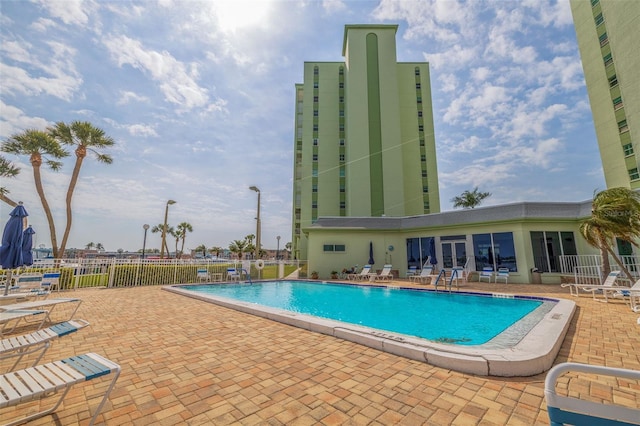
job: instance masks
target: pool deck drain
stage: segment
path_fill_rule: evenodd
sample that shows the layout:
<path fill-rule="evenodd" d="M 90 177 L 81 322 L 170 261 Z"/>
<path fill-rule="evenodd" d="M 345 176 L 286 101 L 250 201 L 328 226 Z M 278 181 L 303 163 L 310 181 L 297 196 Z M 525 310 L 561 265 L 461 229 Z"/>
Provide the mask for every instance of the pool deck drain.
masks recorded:
<path fill-rule="evenodd" d="M 564 339 L 575 310 L 575 302 L 566 299 L 547 300 L 537 309 L 493 339 L 485 344 L 469 346 L 442 343 L 392 332 L 378 330 L 357 325 L 261 305 L 188 290 L 185 286 L 165 286 L 165 290 L 300 328 L 332 336 L 360 344 L 392 354 L 465 373 L 484 376 L 519 377 L 536 375 L 550 369 Z M 508 296 L 503 293 L 498 293 L 502 297 Z"/>

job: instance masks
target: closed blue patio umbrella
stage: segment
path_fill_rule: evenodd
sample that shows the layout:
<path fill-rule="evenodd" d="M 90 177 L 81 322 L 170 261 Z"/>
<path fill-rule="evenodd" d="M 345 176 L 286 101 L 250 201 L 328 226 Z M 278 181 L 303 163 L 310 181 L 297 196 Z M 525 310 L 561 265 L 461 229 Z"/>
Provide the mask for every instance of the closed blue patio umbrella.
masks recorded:
<path fill-rule="evenodd" d="M 2 244 L 0 247 L 0 264 L 2 268 L 7 270 L 7 277 L 5 285 L 4 294 L 8 294 L 11 281 L 12 269 L 19 267 L 24 265 L 23 252 L 23 219 L 29 215 L 21 202 L 10 214 L 10 218 L 6 223 L 2 237 Z"/>
<path fill-rule="evenodd" d="M 372 242 L 370 242 L 369 251 L 369 257 L 368 264 L 372 265 L 376 262 L 374 262 L 373 253 L 373 246 Z"/>
<path fill-rule="evenodd" d="M 438 263 L 436 255 L 435 238 L 432 237 L 429 241 L 429 251 L 430 263 L 435 271 L 436 267 L 437 263 Z"/>
<path fill-rule="evenodd" d="M 29 266 L 33 264 L 33 252 L 32 254 L 33 237 L 32 237 L 35 232 L 30 224 L 23 232 L 23 241 L 22 245 L 23 259 L 23 264 Z"/>

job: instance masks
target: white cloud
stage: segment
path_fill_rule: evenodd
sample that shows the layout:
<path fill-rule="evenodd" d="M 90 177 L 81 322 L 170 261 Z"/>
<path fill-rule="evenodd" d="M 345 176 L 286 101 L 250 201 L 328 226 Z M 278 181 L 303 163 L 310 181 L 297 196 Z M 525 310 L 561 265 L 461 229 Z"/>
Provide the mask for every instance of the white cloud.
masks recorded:
<path fill-rule="evenodd" d="M 0 102 L 0 137 L 5 138 L 27 129 L 44 129 L 50 124 L 46 119 L 38 117 L 30 117 L 25 114 L 24 111 L 14 106 L 8 105 L 1 101 Z"/>
<path fill-rule="evenodd" d="M 197 65 L 193 63 L 186 65 L 176 59 L 167 51 L 160 52 L 144 49 L 140 41 L 124 36 L 112 36 L 104 40 L 104 44 L 110 52 L 113 59 L 121 66 L 126 64 L 142 71 L 147 74 L 158 83 L 166 101 L 173 103 L 187 110 L 198 107 L 202 107 L 209 103 L 208 90 L 198 85 L 197 80 L 198 76 Z"/>
<path fill-rule="evenodd" d="M 87 24 L 90 19 L 84 9 L 91 6 L 91 1 L 75 0 L 39 0 L 38 2 L 42 8 L 46 9 L 52 17 L 59 19 L 66 24 L 70 24 L 74 25 L 83 26 Z"/>
<path fill-rule="evenodd" d="M 147 102 L 148 98 L 144 96 L 142 96 L 130 91 L 121 91 L 120 93 L 120 97 L 117 102 L 116 104 L 119 105 L 123 105 L 128 104 L 132 102 Z"/>
<path fill-rule="evenodd" d="M 347 7 L 343 0 L 322 0 L 322 6 L 325 11 L 329 14 L 333 14 L 338 13 L 344 11 Z"/>
<path fill-rule="evenodd" d="M 136 125 L 132 125 L 128 126 L 128 130 L 131 135 L 136 136 L 155 136 L 157 137 L 158 135 L 154 128 L 150 126 L 145 125 L 135 124 Z"/>

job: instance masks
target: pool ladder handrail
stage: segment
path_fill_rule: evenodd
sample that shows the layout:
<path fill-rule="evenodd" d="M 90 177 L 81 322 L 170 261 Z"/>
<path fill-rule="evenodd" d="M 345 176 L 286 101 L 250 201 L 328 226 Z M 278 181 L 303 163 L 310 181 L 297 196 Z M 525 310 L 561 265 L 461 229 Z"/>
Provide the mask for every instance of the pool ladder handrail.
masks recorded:
<path fill-rule="evenodd" d="M 239 270 L 241 271 L 241 272 L 245 274 L 248 278 L 249 283 L 252 284 L 250 273 L 245 269 L 243 268 Z"/>
<path fill-rule="evenodd" d="M 436 279 L 434 285 L 437 292 L 438 288 L 438 283 L 441 277 L 444 277 L 444 285 L 446 290 L 447 284 L 449 288 L 449 292 L 453 291 L 452 290 L 453 281 L 455 278 L 456 282 L 456 288 L 458 288 L 458 278 L 459 280 L 458 272 L 459 272 L 457 268 L 452 269 L 452 271 L 450 279 L 448 283 L 446 281 L 446 273 L 445 268 L 441 269 Z"/>

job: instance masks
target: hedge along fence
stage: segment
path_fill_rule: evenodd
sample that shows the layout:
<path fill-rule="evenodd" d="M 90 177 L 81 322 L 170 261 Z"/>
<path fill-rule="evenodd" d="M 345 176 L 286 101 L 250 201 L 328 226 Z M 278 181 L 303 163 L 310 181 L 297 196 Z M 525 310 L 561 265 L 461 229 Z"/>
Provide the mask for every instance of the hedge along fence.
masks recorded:
<path fill-rule="evenodd" d="M 199 283 L 204 281 L 198 276 L 198 270 L 206 269 L 209 279 L 203 282 L 211 282 L 214 276 L 219 279 L 226 280 L 227 268 L 242 269 L 248 267 L 248 271 L 252 280 L 260 279 L 277 279 L 285 277 L 307 265 L 302 262 L 283 262 L 284 276 L 279 276 L 279 263 L 267 262 L 260 272 L 255 266 L 255 262 L 242 264 L 232 262 L 224 263 L 220 262 L 176 260 L 108 259 L 80 259 L 48 260 L 48 266 L 38 265 L 22 269 L 20 273 L 33 273 L 60 272 L 60 290 L 71 290 L 79 288 L 104 287 L 123 287 Z"/>

